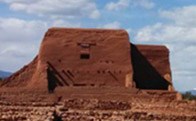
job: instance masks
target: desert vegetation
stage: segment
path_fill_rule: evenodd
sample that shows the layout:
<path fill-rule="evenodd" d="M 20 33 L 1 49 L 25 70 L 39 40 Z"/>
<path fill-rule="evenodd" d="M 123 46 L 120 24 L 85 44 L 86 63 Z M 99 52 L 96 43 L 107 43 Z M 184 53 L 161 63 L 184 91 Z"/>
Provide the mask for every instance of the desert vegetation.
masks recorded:
<path fill-rule="evenodd" d="M 196 100 L 196 95 L 191 94 L 191 92 L 187 92 L 183 94 L 182 93 L 183 99 L 188 100 Z"/>

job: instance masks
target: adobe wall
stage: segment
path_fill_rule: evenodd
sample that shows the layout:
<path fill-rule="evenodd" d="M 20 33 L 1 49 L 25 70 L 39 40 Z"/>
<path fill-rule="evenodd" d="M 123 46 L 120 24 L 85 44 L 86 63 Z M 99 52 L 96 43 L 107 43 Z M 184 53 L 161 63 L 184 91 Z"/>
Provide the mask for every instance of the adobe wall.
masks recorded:
<path fill-rule="evenodd" d="M 164 77 L 167 77 L 165 76 L 170 75 L 170 78 L 171 76 L 171 71 L 169 59 L 169 50 L 166 46 L 154 45 L 136 45 L 138 49 L 146 58 L 152 65 L 154 67 L 155 67 L 158 72 Z M 169 78 L 166 80 L 170 81 L 171 78 L 169 80 Z"/>
<path fill-rule="evenodd" d="M 28 82 L 29 84 L 35 72 L 37 67 L 38 58 L 37 56 L 32 60 L 33 61 L 21 68 L 21 69 L 14 73 L 9 77 L 3 80 L 3 81 L 0 86 L 9 87 L 24 87 L 28 85 Z"/>
<path fill-rule="evenodd" d="M 133 66 L 134 73 L 133 76 L 134 80 L 137 84 L 137 88 L 146 89 L 162 89 L 167 90 L 169 87 L 169 90 L 174 90 L 169 86 L 172 85 L 171 71 L 170 67 L 169 56 L 169 51 L 166 46 L 150 45 L 135 45 L 131 44 L 132 49 L 131 53 Z"/>
<path fill-rule="evenodd" d="M 170 89 L 172 90 L 171 73 L 169 59 L 169 50 L 164 46 L 138 45 L 130 44 L 128 35 L 126 31 L 122 30 L 113 30 L 91 29 L 74 29 L 52 28 L 46 33 L 40 47 L 39 55 L 29 64 L 25 66 L 21 69 L 5 80 L 2 85 L 6 87 L 15 87 L 17 86 L 31 88 L 37 88 L 46 89 L 50 87 L 53 89 L 57 86 L 93 86 L 100 87 L 107 86 L 136 87 L 140 89 L 156 89 L 167 90 L 171 85 Z"/>
<path fill-rule="evenodd" d="M 91 29 L 69 29 L 53 28 L 48 30 L 42 42 L 38 58 L 38 63 L 37 70 L 30 85 L 41 85 L 46 82 L 47 75 L 46 72 L 47 68 L 49 74 L 55 72 L 54 76 L 50 77 L 53 81 L 56 77 L 59 85 L 64 86 L 125 86 L 125 81 L 126 75 L 132 75 L 132 69 L 130 53 L 129 38 L 127 32 L 123 30 L 113 30 Z M 132 79 L 128 80 L 132 82 Z M 35 80 L 37 82 L 32 82 Z"/>

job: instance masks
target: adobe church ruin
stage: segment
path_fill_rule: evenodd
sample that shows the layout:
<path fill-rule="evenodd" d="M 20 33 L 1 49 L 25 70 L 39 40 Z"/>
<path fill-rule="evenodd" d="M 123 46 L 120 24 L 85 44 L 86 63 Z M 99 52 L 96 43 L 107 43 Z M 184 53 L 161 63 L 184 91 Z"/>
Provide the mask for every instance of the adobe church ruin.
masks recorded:
<path fill-rule="evenodd" d="M 170 65 L 169 62 L 169 50 L 164 46 L 140 45 L 135 45 L 130 43 L 129 37 L 127 32 L 123 30 L 115 30 L 93 29 L 78 29 L 56 28 L 50 28 L 46 34 L 41 45 L 39 53 L 32 62 L 8 78 L 3 82 L 2 86 L 7 87 L 13 87 L 18 86 L 28 88 L 42 88 L 52 90 L 59 86 L 75 86 L 108 87 L 122 87 L 144 89 L 169 90 L 173 89 L 172 85 Z"/>
<path fill-rule="evenodd" d="M 196 121 L 196 103 L 184 100 L 181 100 L 181 95 L 177 92 L 173 90 L 169 60 L 169 50 L 164 46 L 142 45 L 137 45 L 131 44 L 127 32 L 123 30 L 84 29 L 74 29 L 52 28 L 45 35 L 38 54 L 33 61 L 3 81 L 0 85 L 0 120 L 27 121 L 25 120 L 42 121 L 48 120 L 53 121 L 59 120 L 68 121 L 89 121 L 94 120 L 109 121 L 120 120 L 118 121 L 131 120 L 154 121 L 161 120 L 174 121 L 179 120 Z M 51 92 L 55 91 L 55 93 L 47 93 Z"/>

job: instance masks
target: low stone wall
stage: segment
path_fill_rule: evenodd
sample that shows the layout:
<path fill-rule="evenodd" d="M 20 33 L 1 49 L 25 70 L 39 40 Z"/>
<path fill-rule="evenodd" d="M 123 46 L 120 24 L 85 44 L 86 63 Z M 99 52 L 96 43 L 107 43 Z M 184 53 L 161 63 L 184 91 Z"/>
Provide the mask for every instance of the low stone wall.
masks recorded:
<path fill-rule="evenodd" d="M 133 121 L 137 120 L 142 121 L 166 121 L 164 120 L 173 121 L 177 121 L 181 120 L 186 121 L 196 121 L 196 102 L 194 101 L 191 102 L 182 100 L 178 101 L 174 99 L 168 99 L 169 97 L 171 98 L 173 94 L 168 92 L 150 91 L 140 91 L 136 93 L 138 94 L 133 93 L 128 96 L 125 94 L 121 94 L 116 91 L 114 93 L 104 94 L 104 90 L 100 91 L 102 94 L 98 94 L 92 91 L 91 94 L 88 93 L 83 90 L 82 94 L 76 95 L 73 90 L 69 92 L 70 95 L 66 94 L 63 90 L 59 91 L 52 94 L 48 94 L 47 92 L 26 92 L 16 91 L 12 92 L 0 91 L 0 120 L 11 121 L 61 121 L 125 121 Z"/>

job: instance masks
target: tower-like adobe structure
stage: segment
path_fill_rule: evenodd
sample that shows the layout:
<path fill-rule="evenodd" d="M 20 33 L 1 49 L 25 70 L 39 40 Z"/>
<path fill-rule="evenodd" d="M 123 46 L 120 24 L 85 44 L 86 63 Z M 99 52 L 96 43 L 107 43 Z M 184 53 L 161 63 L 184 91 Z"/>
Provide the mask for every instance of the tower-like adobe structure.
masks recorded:
<path fill-rule="evenodd" d="M 54 28 L 50 28 L 47 32 L 42 42 L 38 56 L 28 65 L 24 67 L 10 77 L 6 79 L 2 85 L 11 87 L 19 85 L 29 88 L 46 88 L 53 89 L 59 86 L 89 86 L 102 87 L 106 86 L 113 87 L 119 86 L 123 87 L 147 89 L 161 89 L 166 90 L 172 85 L 171 80 L 171 74 L 169 62 L 169 52 L 167 48 L 163 46 L 154 46 L 136 45 L 130 44 L 129 37 L 126 31 L 122 30 L 87 29 Z"/>
<path fill-rule="evenodd" d="M 36 78 L 41 78 L 38 76 L 40 72 L 41 73 L 45 74 L 42 76 L 46 78 L 46 70 L 48 69 L 47 75 L 54 74 L 57 78 L 60 85 L 71 86 L 125 86 L 124 82 L 126 74 L 132 74 L 132 70 L 130 54 L 130 48 L 128 34 L 123 30 L 99 30 L 93 29 L 95 30 L 87 29 L 64 29 L 54 28 L 49 30 L 46 34 L 42 43 L 38 59 L 39 60 L 37 69 Z M 51 79 L 52 82 L 55 79 Z M 48 78 L 49 82 L 51 80 Z"/>

